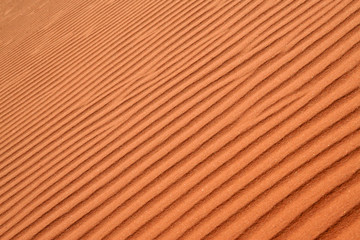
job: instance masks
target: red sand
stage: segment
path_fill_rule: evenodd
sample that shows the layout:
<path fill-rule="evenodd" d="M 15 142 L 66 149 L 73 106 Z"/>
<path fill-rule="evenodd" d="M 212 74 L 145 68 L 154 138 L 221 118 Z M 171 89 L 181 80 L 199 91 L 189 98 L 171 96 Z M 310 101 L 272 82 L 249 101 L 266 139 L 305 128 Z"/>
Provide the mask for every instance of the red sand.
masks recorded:
<path fill-rule="evenodd" d="M 186 0 L 159 0 L 49 1 L 1 0 L 0 6 L 0 239 L 246 239 L 360 239 L 360 0 L 355 0 Z"/>

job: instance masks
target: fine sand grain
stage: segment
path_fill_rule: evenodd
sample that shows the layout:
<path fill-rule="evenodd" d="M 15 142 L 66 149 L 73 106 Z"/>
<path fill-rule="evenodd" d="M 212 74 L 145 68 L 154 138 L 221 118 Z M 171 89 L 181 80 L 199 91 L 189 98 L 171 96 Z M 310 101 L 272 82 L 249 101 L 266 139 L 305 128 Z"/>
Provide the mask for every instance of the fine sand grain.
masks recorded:
<path fill-rule="evenodd" d="M 0 239 L 163 239 L 237 239 L 252 240 L 275 239 L 323 239 L 360 240 L 360 0 L 58 0 L 1 0 L 0 5 Z"/>

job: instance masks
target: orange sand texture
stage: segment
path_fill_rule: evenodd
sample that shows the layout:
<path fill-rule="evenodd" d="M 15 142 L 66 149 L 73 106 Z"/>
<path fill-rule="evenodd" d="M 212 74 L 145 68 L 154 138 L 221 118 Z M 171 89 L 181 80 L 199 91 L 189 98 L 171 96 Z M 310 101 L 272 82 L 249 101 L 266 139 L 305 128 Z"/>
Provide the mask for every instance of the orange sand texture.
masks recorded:
<path fill-rule="evenodd" d="M 0 239 L 163 239 L 237 239 L 252 240 L 275 239 L 360 239 L 360 0 L 96 0 L 0 0 Z"/>

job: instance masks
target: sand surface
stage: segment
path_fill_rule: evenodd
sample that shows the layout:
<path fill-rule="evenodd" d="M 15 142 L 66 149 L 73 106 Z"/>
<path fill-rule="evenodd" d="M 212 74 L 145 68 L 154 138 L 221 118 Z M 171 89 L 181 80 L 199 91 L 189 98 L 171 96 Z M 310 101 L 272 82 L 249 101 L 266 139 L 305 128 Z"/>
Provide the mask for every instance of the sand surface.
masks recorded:
<path fill-rule="evenodd" d="M 360 0 L 58 0 L 0 0 L 0 239 L 163 239 L 237 239 L 252 240 L 275 239 L 360 239 Z"/>

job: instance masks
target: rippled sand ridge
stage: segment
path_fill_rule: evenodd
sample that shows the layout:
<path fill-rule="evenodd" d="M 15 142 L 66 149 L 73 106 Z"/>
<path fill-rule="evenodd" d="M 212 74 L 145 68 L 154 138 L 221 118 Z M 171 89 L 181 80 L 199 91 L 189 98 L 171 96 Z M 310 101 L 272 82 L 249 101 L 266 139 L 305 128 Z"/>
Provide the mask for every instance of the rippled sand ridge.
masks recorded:
<path fill-rule="evenodd" d="M 142 240 L 203 239 L 279 240 L 300 239 L 359 240 L 360 233 L 360 0 L 49 0 L 1 0 L 0 5 L 0 239 L 138 239 Z"/>

